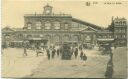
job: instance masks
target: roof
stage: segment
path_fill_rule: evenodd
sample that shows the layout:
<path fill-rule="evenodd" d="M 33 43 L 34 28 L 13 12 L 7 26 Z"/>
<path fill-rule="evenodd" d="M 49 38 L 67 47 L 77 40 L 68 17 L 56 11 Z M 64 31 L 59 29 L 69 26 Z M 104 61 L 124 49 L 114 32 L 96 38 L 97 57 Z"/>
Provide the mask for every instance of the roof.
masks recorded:
<path fill-rule="evenodd" d="M 84 21 L 74 18 L 72 18 L 72 21 L 81 23 L 82 24 L 89 26 L 96 29 L 101 30 L 102 28 L 101 27 L 88 22 Z"/>
<path fill-rule="evenodd" d="M 123 16 L 123 18 L 117 17 L 113 20 L 119 21 L 126 20 Z"/>
<path fill-rule="evenodd" d="M 23 30 L 23 28 L 11 28 L 15 31 L 19 31 Z"/>
<path fill-rule="evenodd" d="M 108 30 L 101 30 L 97 32 L 100 33 L 114 33 Z"/>
<path fill-rule="evenodd" d="M 48 17 L 46 18 L 51 17 L 51 18 L 54 17 L 59 17 L 57 18 L 66 17 L 71 17 L 69 18 L 73 17 L 69 14 L 52 14 L 48 15 L 44 14 L 25 14 L 24 17 Z"/>
<path fill-rule="evenodd" d="M 14 30 L 8 27 L 6 27 L 2 29 L 2 32 L 13 32 Z"/>
<path fill-rule="evenodd" d="M 45 7 L 44 5 L 44 9 L 46 7 L 51 7 L 52 8 L 52 6 L 50 6 L 48 3 Z"/>

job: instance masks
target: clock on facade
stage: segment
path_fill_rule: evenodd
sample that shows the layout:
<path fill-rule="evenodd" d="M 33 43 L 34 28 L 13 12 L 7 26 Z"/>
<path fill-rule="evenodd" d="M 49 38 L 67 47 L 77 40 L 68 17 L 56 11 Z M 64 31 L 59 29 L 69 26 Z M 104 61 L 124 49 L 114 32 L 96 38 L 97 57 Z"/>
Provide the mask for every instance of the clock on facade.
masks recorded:
<path fill-rule="evenodd" d="M 52 14 L 52 7 L 47 4 L 44 8 L 44 14 L 48 15 Z"/>
<path fill-rule="evenodd" d="M 50 14 L 50 10 L 46 10 L 46 14 Z"/>

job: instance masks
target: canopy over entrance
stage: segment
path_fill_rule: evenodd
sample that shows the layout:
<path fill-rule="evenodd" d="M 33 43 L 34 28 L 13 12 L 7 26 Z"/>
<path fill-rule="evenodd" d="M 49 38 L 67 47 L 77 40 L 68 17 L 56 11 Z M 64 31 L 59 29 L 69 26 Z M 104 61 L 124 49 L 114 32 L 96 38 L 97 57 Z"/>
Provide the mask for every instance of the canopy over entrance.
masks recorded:
<path fill-rule="evenodd" d="M 110 38 L 108 39 L 97 39 L 98 44 L 105 45 L 109 44 L 114 42 L 114 38 Z"/>
<path fill-rule="evenodd" d="M 47 39 L 41 38 L 29 38 L 28 40 L 30 44 L 31 44 L 41 45 L 43 42 L 43 45 L 46 45 L 48 41 Z"/>

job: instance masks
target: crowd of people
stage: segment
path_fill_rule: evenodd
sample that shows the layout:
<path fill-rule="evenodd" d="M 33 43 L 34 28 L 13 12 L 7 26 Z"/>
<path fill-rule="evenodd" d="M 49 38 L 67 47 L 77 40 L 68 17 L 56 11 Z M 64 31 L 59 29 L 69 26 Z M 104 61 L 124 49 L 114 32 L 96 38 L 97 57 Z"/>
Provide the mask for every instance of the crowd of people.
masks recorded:
<path fill-rule="evenodd" d="M 54 59 L 55 55 L 57 55 L 57 57 L 61 57 L 62 56 L 62 52 L 65 50 L 61 47 L 57 46 L 52 46 L 48 47 L 42 49 L 45 50 L 45 51 L 41 52 L 43 51 L 36 51 L 37 53 L 37 57 L 38 55 L 38 53 L 46 53 L 48 60 L 53 59 Z M 88 60 L 87 59 L 87 57 L 85 53 L 86 52 L 84 52 L 82 47 L 70 47 L 69 52 L 70 50 L 69 54 L 70 52 L 72 56 L 71 57 L 74 55 L 74 57 L 76 60 L 78 56 L 80 56 L 80 59 L 84 61 Z M 110 46 L 108 50 L 109 51 L 110 59 L 107 64 L 106 72 L 105 73 L 105 77 L 109 79 L 111 79 L 113 74 L 113 61 L 112 63 L 113 59 L 113 54 Z M 24 49 L 24 55 L 27 56 L 28 55 L 25 47 Z M 35 50 L 39 50 L 42 48 L 40 48 L 39 47 Z M 79 53 L 80 51 L 80 55 L 77 54 L 79 54 Z"/>
<path fill-rule="evenodd" d="M 54 56 L 61 57 L 62 57 L 62 54 L 64 50 L 66 52 L 62 46 L 48 46 L 46 47 L 36 46 L 31 50 L 34 50 L 36 53 L 37 58 L 39 55 L 40 54 L 44 54 L 45 53 L 47 57 L 48 60 L 54 59 L 56 57 Z M 107 64 L 105 75 L 106 78 L 111 79 L 113 75 L 114 70 L 113 67 L 114 67 L 113 64 L 113 55 L 112 50 L 110 45 L 106 46 L 105 54 L 107 51 L 108 55 L 109 53 L 110 59 Z M 76 60 L 78 56 L 79 56 L 81 60 L 86 61 L 87 60 L 87 56 L 86 56 L 85 52 L 81 46 L 74 46 L 76 47 L 70 46 L 69 51 L 71 52 L 68 52 L 72 55 L 70 56 L 73 57 L 73 55 Z M 23 48 L 24 48 L 23 56 L 28 56 L 28 51 L 27 53 L 28 48 L 27 47 L 25 43 Z M 3 50 L 5 48 L 3 45 Z"/>
<path fill-rule="evenodd" d="M 65 52 L 68 52 L 66 51 L 65 51 L 63 47 L 61 46 L 51 46 L 43 47 L 39 46 L 34 49 L 34 50 L 36 53 L 37 58 L 39 55 L 40 54 L 44 54 L 45 53 L 48 59 L 48 60 L 53 59 L 56 57 L 54 56 L 61 57 L 62 57 L 62 53 Z M 86 61 L 87 59 L 87 58 L 86 54 L 85 54 L 83 49 L 80 47 L 72 47 L 72 46 L 69 48 L 69 52 L 67 53 L 70 53 L 72 58 L 73 55 L 76 60 L 79 55 L 80 57 L 80 59 Z M 27 52 L 27 48 L 25 47 L 24 46 L 24 51 L 23 56 L 28 56 Z M 80 55 L 77 54 L 81 53 L 80 54 Z"/>

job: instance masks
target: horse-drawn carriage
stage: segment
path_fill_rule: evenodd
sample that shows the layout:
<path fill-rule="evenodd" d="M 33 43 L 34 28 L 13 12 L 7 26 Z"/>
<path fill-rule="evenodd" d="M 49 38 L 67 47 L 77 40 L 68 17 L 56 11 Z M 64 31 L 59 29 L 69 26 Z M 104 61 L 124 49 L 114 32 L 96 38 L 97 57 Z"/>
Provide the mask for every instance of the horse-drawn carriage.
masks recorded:
<path fill-rule="evenodd" d="M 36 49 L 37 57 L 40 53 L 41 54 L 43 55 L 45 51 L 45 49 L 41 47 L 37 48 Z"/>
<path fill-rule="evenodd" d="M 107 54 L 109 54 L 111 52 L 111 48 L 114 41 L 114 39 L 110 38 L 112 39 L 108 38 L 110 39 L 98 39 L 99 50 L 100 50 L 102 55 Z"/>

